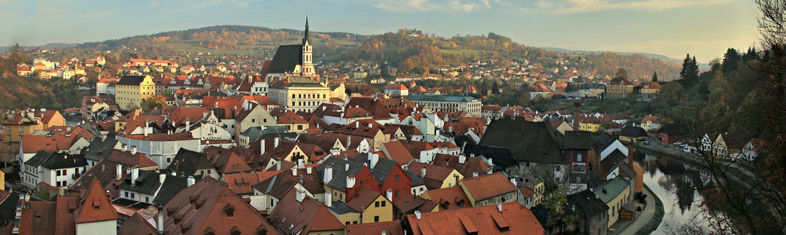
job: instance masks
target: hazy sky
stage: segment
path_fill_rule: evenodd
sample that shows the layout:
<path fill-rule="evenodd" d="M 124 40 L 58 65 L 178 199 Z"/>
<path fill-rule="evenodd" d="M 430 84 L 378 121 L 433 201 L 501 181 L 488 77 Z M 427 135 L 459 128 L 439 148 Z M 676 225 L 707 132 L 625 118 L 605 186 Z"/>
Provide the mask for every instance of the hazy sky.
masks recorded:
<path fill-rule="evenodd" d="M 683 58 L 686 53 L 695 54 L 699 60 L 704 62 L 722 55 L 727 47 L 744 48 L 758 45 L 759 35 L 756 26 L 757 10 L 750 0 L 309 0 L 171 0 L 0 0 L 0 45 L 5 46 L 17 42 L 23 45 L 38 45 L 56 42 L 68 43 L 106 40 L 165 31 L 229 24 L 302 29 L 307 7 L 313 31 L 337 31 L 369 34 L 387 32 L 402 28 L 414 28 L 442 36 L 495 33 L 510 36 L 514 41 L 533 46 L 589 50 L 636 51 L 661 54 L 675 58 Z"/>

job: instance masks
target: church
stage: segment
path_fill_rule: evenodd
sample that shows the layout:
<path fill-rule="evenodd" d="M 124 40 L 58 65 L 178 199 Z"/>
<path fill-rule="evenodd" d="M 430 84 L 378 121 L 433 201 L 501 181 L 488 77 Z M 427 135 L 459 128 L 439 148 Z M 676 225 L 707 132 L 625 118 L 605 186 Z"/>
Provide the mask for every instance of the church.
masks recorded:
<path fill-rule="evenodd" d="M 278 80 L 282 80 L 290 76 L 298 76 L 318 80 L 318 76 L 315 71 L 312 61 L 312 44 L 309 37 L 309 29 L 308 18 L 306 18 L 305 33 L 301 44 L 287 45 L 280 45 L 267 70 L 265 81 L 270 82 Z"/>

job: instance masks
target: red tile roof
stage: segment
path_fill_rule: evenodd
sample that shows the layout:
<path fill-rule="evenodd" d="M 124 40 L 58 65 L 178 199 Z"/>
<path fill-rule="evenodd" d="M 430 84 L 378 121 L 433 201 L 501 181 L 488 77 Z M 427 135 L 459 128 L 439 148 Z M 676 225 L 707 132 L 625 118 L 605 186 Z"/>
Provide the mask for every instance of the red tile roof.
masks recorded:
<path fill-rule="evenodd" d="M 391 159 L 402 165 L 407 164 L 413 160 L 414 158 L 405 146 L 402 140 L 397 141 L 393 141 L 383 144 L 386 151 L 386 157 Z"/>
<path fill-rule="evenodd" d="M 165 220 L 164 226 L 166 234 L 179 234 L 183 233 L 194 234 L 203 234 L 207 231 L 211 231 L 215 234 L 229 234 L 233 230 L 245 234 L 256 234 L 263 229 L 268 234 L 279 234 L 276 230 L 266 222 L 264 218 L 250 205 L 240 197 L 230 191 L 226 184 L 210 177 L 206 177 L 193 185 L 181 191 L 164 206 Z"/>
<path fill-rule="evenodd" d="M 435 189 L 427 191 L 426 194 L 428 194 L 429 199 L 435 202 L 439 205 L 440 209 L 448 209 L 467 208 L 472 207 L 471 203 L 465 193 L 460 186 L 454 186 L 446 188 L 439 189 Z"/>
<path fill-rule="evenodd" d="M 19 235 L 42 234 L 55 234 L 56 230 L 56 217 L 54 216 L 56 212 L 56 202 L 52 201 L 26 201 L 23 206 L 19 223 Z"/>
<path fill-rule="evenodd" d="M 506 176 L 499 172 L 489 175 L 474 177 L 467 177 L 463 179 L 462 183 L 466 186 L 467 192 L 475 201 L 479 201 L 514 191 L 518 189 L 508 180 Z"/>
<path fill-rule="evenodd" d="M 343 230 L 344 226 L 322 203 L 306 195 L 302 202 L 296 201 L 296 190 L 290 190 L 282 198 L 270 214 L 271 222 L 280 230 L 285 232 L 285 234 L 308 234 L 311 232 Z"/>
<path fill-rule="evenodd" d="M 516 202 L 509 202 L 501 205 L 502 212 L 499 211 L 497 205 L 492 205 L 481 207 L 446 210 L 430 213 L 422 213 L 419 220 L 415 214 L 408 214 L 406 218 L 413 235 L 442 234 L 467 234 L 471 232 L 476 232 L 479 234 L 535 234 L 539 235 L 545 232 L 543 228 L 531 211 L 522 205 Z"/>
<path fill-rule="evenodd" d="M 78 223 L 86 223 L 110 220 L 116 220 L 119 218 L 115 210 L 104 191 L 98 180 L 94 179 L 85 196 L 79 209 L 76 213 L 75 222 Z"/>
<path fill-rule="evenodd" d="M 48 135 L 31 135 L 21 136 L 22 149 L 23 153 L 35 153 L 39 151 L 58 152 L 62 150 L 67 150 L 81 138 L 80 136 L 74 135 L 69 136 L 56 134 L 58 135 L 46 136 Z"/>
<path fill-rule="evenodd" d="M 375 234 L 398 235 L 402 235 L 404 234 L 400 219 L 392 221 L 372 223 L 354 224 L 346 225 L 346 229 L 347 235 L 360 235 Z"/>

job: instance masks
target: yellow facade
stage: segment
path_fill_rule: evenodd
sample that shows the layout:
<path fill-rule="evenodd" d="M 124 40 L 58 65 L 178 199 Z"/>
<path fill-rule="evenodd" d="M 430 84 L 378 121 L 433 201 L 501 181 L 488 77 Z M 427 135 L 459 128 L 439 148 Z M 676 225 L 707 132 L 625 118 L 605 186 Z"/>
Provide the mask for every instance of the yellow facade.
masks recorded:
<path fill-rule="evenodd" d="M 600 124 L 598 123 L 580 123 L 579 126 L 579 130 L 582 131 L 596 132 L 600 130 Z"/>
<path fill-rule="evenodd" d="M 626 205 L 626 200 L 630 195 L 630 187 L 625 187 L 625 189 L 616 197 L 607 203 L 608 208 L 608 228 L 618 221 L 619 217 L 619 212 L 622 206 Z"/>
<path fill-rule="evenodd" d="M 442 183 L 441 188 L 446 188 L 456 186 L 462 179 L 463 181 L 464 176 L 454 169 L 449 175 L 449 176 L 444 179 Z"/>
<path fill-rule="evenodd" d="M 362 218 L 362 223 L 386 222 L 393 220 L 393 206 L 391 202 L 381 195 L 371 203 L 363 212 L 361 216 Z"/>
<path fill-rule="evenodd" d="M 331 195 L 332 201 L 337 201 L 346 202 L 346 194 L 342 191 L 331 188 L 326 185 L 324 187 L 326 192 L 328 192 L 333 195 Z"/>
<path fill-rule="evenodd" d="M 282 107 L 286 108 L 295 112 L 311 112 L 322 103 L 328 103 L 331 95 L 331 89 L 325 85 L 303 77 L 289 77 L 290 84 L 279 87 L 274 86 L 270 88 L 268 96 L 275 101 Z"/>
<path fill-rule="evenodd" d="M 5 171 L 4 173 L 1 169 L 0 171 L 0 191 L 5 191 Z"/>
<path fill-rule="evenodd" d="M 116 90 L 115 95 L 115 99 L 120 109 L 125 110 L 130 110 L 142 107 L 143 100 L 155 95 L 155 84 L 153 81 L 151 76 L 148 75 L 144 77 L 142 82 L 137 85 L 123 85 L 117 84 L 115 87 Z"/>
<path fill-rule="evenodd" d="M 337 214 L 336 216 L 338 220 L 342 223 L 346 225 L 352 224 L 356 224 L 361 223 L 361 215 L 360 213 L 352 212 L 346 212 L 348 213 L 341 214 Z"/>
<path fill-rule="evenodd" d="M 32 135 L 35 131 L 48 129 L 49 127 L 58 126 L 66 126 L 65 119 L 57 110 L 50 119 L 46 124 L 42 120 L 42 116 L 35 116 L 36 121 L 35 123 L 31 122 L 18 124 L 5 124 L 3 127 L 3 135 L 0 136 L 2 140 L 0 143 L 0 160 L 5 161 L 10 161 L 14 159 L 19 150 L 19 144 L 21 140 L 21 136 L 28 135 Z"/>

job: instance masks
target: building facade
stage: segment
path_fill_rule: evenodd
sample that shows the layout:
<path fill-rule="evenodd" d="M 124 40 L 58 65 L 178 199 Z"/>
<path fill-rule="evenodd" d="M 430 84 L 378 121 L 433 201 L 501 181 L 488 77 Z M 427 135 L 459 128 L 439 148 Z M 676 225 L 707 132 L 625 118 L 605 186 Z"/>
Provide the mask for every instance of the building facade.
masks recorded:
<path fill-rule="evenodd" d="M 147 75 L 148 76 L 124 76 L 115 86 L 115 100 L 121 110 L 130 110 L 142 107 L 143 100 L 155 95 L 156 86 L 151 76 Z"/>
<path fill-rule="evenodd" d="M 416 103 L 414 104 L 422 105 L 434 111 L 456 112 L 463 111 L 468 113 L 473 116 L 477 117 L 481 117 L 481 112 L 482 102 L 472 97 L 466 96 L 435 95 L 411 95 L 406 98 Z"/>

